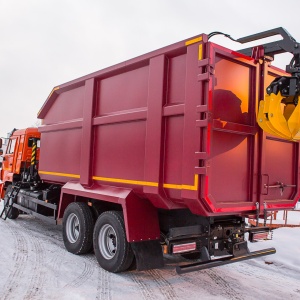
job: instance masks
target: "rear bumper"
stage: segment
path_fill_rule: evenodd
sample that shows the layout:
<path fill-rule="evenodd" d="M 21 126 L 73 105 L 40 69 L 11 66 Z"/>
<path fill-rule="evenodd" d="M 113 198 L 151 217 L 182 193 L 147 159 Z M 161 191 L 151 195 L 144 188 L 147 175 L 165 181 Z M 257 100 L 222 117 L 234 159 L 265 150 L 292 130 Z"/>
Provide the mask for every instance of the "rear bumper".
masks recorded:
<path fill-rule="evenodd" d="M 228 264 L 241 261 L 259 257 L 273 254 L 277 253 L 275 248 L 268 248 L 261 250 L 247 253 L 247 254 L 235 257 L 229 257 L 201 262 L 199 262 L 191 264 L 179 266 L 176 267 L 176 271 L 178 274 L 182 274 L 190 272 L 202 270 L 210 268 Z"/>

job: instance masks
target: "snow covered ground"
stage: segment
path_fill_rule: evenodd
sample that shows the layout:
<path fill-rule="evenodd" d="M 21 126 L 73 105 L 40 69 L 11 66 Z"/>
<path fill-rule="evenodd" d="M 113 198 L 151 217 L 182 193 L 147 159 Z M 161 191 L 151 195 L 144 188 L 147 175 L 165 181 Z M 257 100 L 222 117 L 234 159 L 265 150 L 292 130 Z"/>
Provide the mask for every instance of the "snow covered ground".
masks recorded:
<path fill-rule="evenodd" d="M 166 259 L 165 269 L 140 272 L 134 271 L 118 274 L 110 274 L 99 267 L 93 254 L 78 256 L 69 253 L 65 250 L 62 239 L 61 227 L 47 224 L 30 216 L 23 215 L 15 220 L 0 220 L 0 299 L 68 299 L 72 300 L 81 299 L 197 299 L 300 299 L 300 228 L 282 228 L 274 230 L 274 241 L 251 244 L 251 250 L 274 247 L 278 250 L 276 254 L 260 258 L 187 274 L 179 275 L 175 273 L 176 260 Z M 300 212 L 294 215 L 300 219 Z"/>

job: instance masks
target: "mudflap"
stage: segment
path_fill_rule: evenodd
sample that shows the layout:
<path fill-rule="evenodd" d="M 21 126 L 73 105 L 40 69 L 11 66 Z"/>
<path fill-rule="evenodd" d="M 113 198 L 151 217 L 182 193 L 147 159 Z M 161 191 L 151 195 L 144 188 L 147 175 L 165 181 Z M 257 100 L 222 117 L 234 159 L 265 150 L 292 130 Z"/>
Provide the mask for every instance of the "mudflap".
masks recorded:
<path fill-rule="evenodd" d="M 152 269 L 162 268 L 164 265 L 162 249 L 159 240 L 150 240 L 152 241 L 132 242 L 130 243 L 133 251 L 134 252 L 137 264 L 137 270 L 140 271 Z"/>
<path fill-rule="evenodd" d="M 214 260 L 209 259 L 199 262 L 186 265 L 178 266 L 176 267 L 176 271 L 178 274 L 182 274 L 211 268 L 228 264 L 241 261 L 259 257 L 273 254 L 277 253 L 275 248 L 269 248 L 257 251 L 251 252 L 249 250 L 246 242 L 242 242 L 235 245 L 232 256 L 220 258 L 221 259 L 212 259 Z"/>

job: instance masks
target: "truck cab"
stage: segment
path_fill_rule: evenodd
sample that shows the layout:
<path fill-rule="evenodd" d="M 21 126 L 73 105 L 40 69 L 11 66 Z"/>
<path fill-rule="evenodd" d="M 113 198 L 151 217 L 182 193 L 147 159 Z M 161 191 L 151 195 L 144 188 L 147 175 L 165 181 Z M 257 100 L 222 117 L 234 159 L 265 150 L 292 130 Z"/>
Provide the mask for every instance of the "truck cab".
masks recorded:
<path fill-rule="evenodd" d="M 39 160 L 39 146 L 40 134 L 37 128 L 26 128 L 28 129 L 16 130 L 12 132 L 8 142 L 6 150 L 3 156 L 2 168 L 0 171 L 0 195 L 3 200 L 5 192 L 6 187 L 14 181 L 18 181 L 23 179 L 22 176 L 26 176 L 26 170 L 30 168 L 32 161 L 32 151 L 33 141 L 37 141 L 37 148 L 34 161 L 35 166 Z"/>

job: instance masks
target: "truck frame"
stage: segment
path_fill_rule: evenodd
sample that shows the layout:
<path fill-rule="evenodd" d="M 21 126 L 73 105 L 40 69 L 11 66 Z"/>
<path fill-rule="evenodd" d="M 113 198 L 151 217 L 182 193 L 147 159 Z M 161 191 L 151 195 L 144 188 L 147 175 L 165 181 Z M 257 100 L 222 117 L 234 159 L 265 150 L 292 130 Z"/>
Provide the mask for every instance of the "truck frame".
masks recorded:
<path fill-rule="evenodd" d="M 275 253 L 274 247 L 250 253 L 246 235 L 251 242 L 269 239 L 271 235 L 268 227 L 248 227 L 244 219 L 251 216 L 266 218 L 269 211 L 294 208 L 300 193 L 298 132 L 300 124 L 296 116 L 298 108 L 299 59 L 297 43 L 284 29 L 278 28 L 238 40 L 242 43 L 277 34 L 283 35 L 283 42 L 274 42 L 235 52 L 209 41 L 210 35 L 202 34 L 55 87 L 38 113 L 38 118 L 43 119 L 41 127 L 12 131 L 4 157 L 1 173 L 0 194 L 5 204 L 0 217 L 14 219 L 22 212 L 55 224 L 62 224 L 64 244 L 68 251 L 75 254 L 85 254 L 93 249 L 101 267 L 111 272 L 120 272 L 136 268 L 142 270 L 164 267 L 163 254 L 180 255 L 194 262 L 176 267 L 178 273 L 194 271 Z M 294 53 L 294 58 L 287 69 L 290 74 L 271 65 L 272 56 L 287 51 Z M 275 122 L 271 104 L 277 101 Z"/>

